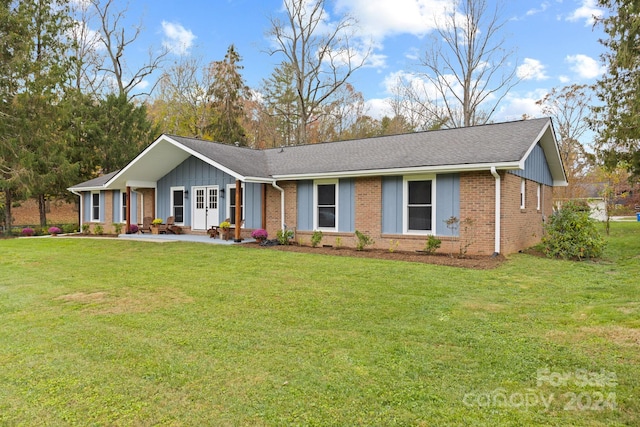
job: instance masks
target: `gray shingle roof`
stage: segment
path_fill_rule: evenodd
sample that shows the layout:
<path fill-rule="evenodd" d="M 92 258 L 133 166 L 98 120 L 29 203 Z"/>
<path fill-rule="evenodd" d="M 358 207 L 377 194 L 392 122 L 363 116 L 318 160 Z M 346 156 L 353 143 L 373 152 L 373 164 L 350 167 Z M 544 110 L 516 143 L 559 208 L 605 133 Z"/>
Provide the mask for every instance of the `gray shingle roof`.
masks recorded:
<path fill-rule="evenodd" d="M 100 176 L 91 180 L 84 182 L 73 187 L 74 189 L 78 189 L 87 188 L 85 189 L 94 188 L 100 188 L 109 181 L 112 177 L 116 175 L 119 171 L 115 171 L 110 173 Z"/>
<path fill-rule="evenodd" d="M 263 150 L 257 150 L 195 139 L 175 136 L 170 137 L 191 149 L 245 176 L 264 177 L 305 174 L 422 167 L 492 163 L 517 162 L 521 159 L 548 123 L 550 119 L 544 118 L 445 130 L 430 131 L 353 140 L 296 146 Z"/>
<path fill-rule="evenodd" d="M 237 147 L 234 145 L 216 143 L 199 139 L 167 135 L 172 139 L 216 162 L 244 176 L 261 177 L 267 177 L 270 175 L 267 169 L 263 151 L 244 147 Z"/>
<path fill-rule="evenodd" d="M 546 118 L 471 127 L 414 133 L 355 140 L 326 143 L 266 150 L 271 175 L 288 175 L 308 173 L 325 173 L 343 171 L 382 170 L 386 169 L 511 162 L 520 161 L 548 123 L 550 119 Z"/>
<path fill-rule="evenodd" d="M 511 163 L 520 162 L 550 123 L 550 118 L 542 118 L 470 127 L 421 132 L 362 139 L 260 150 L 212 142 L 199 139 L 169 135 L 165 136 L 202 157 L 224 167 L 240 176 L 265 179 L 303 175 L 342 173 L 387 170 L 436 167 Z M 114 173 L 77 185 L 75 189 L 100 186 L 108 182 Z"/>

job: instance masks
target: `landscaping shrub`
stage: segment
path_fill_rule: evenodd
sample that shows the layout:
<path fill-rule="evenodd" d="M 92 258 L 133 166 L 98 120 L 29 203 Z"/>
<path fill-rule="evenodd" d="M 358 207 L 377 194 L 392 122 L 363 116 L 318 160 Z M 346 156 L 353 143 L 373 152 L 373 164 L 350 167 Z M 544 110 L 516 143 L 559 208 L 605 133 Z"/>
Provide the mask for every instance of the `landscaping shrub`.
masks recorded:
<path fill-rule="evenodd" d="M 289 230 L 285 229 L 286 230 L 278 230 L 277 235 L 277 239 L 280 245 L 288 245 L 290 244 L 290 240 L 294 238 L 294 234 L 293 230 Z"/>
<path fill-rule="evenodd" d="M 598 231 L 596 221 L 589 216 L 589 211 L 579 204 L 568 202 L 559 210 L 553 213 L 545 227 L 546 234 L 542 240 L 542 247 L 545 254 L 549 257 L 578 260 L 596 258 L 602 255 L 605 245 L 604 239 Z"/>
<path fill-rule="evenodd" d="M 357 236 L 356 249 L 359 251 L 363 251 L 366 246 L 373 245 L 375 242 L 371 237 L 356 230 L 355 232 L 356 238 Z"/>
<path fill-rule="evenodd" d="M 75 224 L 63 224 L 61 228 L 62 228 L 63 233 L 69 234 L 72 233 L 76 232 L 77 229 L 77 225 Z"/>
<path fill-rule="evenodd" d="M 323 237 L 323 235 L 322 231 L 316 230 L 313 234 L 311 238 L 311 244 L 313 248 L 317 247 L 320 243 Z"/>
<path fill-rule="evenodd" d="M 441 247 L 441 240 L 430 234 L 425 245 L 424 249 L 423 249 L 425 253 L 430 254 L 431 254 L 435 253 L 437 249 Z"/>

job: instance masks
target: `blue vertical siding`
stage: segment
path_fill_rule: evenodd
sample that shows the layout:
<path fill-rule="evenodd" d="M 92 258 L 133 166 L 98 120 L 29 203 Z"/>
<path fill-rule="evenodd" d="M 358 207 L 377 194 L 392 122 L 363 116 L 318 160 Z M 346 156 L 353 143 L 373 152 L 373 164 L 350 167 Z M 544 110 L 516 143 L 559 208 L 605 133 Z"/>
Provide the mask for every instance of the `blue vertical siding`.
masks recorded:
<path fill-rule="evenodd" d="M 435 181 L 435 217 L 435 233 L 438 235 L 451 235 L 450 230 L 446 228 L 445 220 L 452 216 L 459 217 L 460 205 L 460 181 L 459 174 L 442 174 L 436 176 Z M 402 176 L 392 176 L 390 177 L 383 177 L 382 184 L 382 234 L 403 234 L 403 191 L 404 185 Z"/>
<path fill-rule="evenodd" d="M 126 190 L 114 190 L 112 193 L 112 214 L 113 222 L 125 222 L 126 218 L 122 216 L 122 200 L 123 194 L 126 194 Z M 131 190 L 131 194 L 129 202 L 130 204 L 130 220 L 132 224 L 136 224 L 138 222 L 137 211 L 137 193 Z"/>
<path fill-rule="evenodd" d="M 112 212 L 111 217 L 114 223 L 122 221 L 121 220 L 121 192 L 118 190 L 116 190 L 111 192 L 112 198 Z"/>
<path fill-rule="evenodd" d="M 106 217 L 106 191 L 100 191 L 100 205 L 99 222 L 104 222 Z"/>
<path fill-rule="evenodd" d="M 311 231 L 313 228 L 313 181 L 309 180 L 304 180 L 302 181 L 298 181 L 297 186 L 297 229 L 303 231 Z"/>
<path fill-rule="evenodd" d="M 338 213 L 338 232 L 355 232 L 355 179 L 340 179 L 338 187 L 339 188 L 338 201 L 339 212 Z"/>
<path fill-rule="evenodd" d="M 460 181 L 459 174 L 443 174 L 436 177 L 436 219 L 436 235 L 451 235 L 451 231 L 446 226 L 445 221 L 452 216 L 460 219 Z M 457 230 L 454 235 L 458 235 Z"/>
<path fill-rule="evenodd" d="M 83 192 L 81 198 L 82 196 L 82 222 L 88 222 L 91 220 L 90 215 L 90 211 L 91 193 L 89 192 Z"/>
<path fill-rule="evenodd" d="M 337 231 L 342 232 L 353 232 L 355 229 L 355 179 L 348 178 L 338 180 L 338 218 Z M 314 226 L 313 222 L 314 206 L 313 204 L 314 184 L 313 180 L 305 180 L 297 182 L 297 229 L 301 231 L 312 231 Z"/>
<path fill-rule="evenodd" d="M 190 193 L 185 200 L 185 226 L 191 226 L 192 206 L 191 186 L 209 186 L 218 185 L 220 190 L 225 189 L 225 195 L 219 199 L 219 220 L 223 221 L 226 217 L 226 207 L 228 195 L 226 191 L 228 184 L 235 185 L 235 178 L 224 172 L 194 157 L 190 157 L 158 181 L 157 186 L 157 203 L 156 216 L 166 218 L 171 215 L 170 210 L 171 195 L 170 191 L 171 187 L 183 187 Z M 261 184 L 255 183 L 244 183 L 244 189 L 245 193 L 244 202 L 245 227 L 250 228 L 259 228 L 261 224 Z"/>
<path fill-rule="evenodd" d="M 389 177 L 383 177 L 382 182 L 382 233 L 387 234 L 401 234 L 403 231 L 403 176 L 391 176 Z"/>
<path fill-rule="evenodd" d="M 513 170 L 508 172 L 517 176 L 525 178 L 541 184 L 552 186 L 553 184 L 553 179 L 543 150 L 540 144 L 536 144 L 531 152 L 525 161 L 525 170 Z"/>

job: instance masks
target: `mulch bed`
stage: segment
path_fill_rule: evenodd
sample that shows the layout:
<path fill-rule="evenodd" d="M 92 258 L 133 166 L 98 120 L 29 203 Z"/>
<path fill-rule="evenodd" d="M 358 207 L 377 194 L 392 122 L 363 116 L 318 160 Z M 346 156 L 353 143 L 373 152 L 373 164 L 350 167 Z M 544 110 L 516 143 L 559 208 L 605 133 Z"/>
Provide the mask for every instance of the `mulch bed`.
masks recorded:
<path fill-rule="evenodd" d="M 437 254 L 429 255 L 422 253 L 415 252 L 397 251 L 391 252 L 387 250 L 377 249 L 367 249 L 360 251 L 349 248 L 317 247 L 315 248 L 308 246 L 291 245 L 261 246 L 256 243 L 249 243 L 245 246 L 258 248 L 266 250 L 275 250 L 304 253 L 329 255 L 338 256 L 348 256 L 362 258 L 368 258 L 412 262 L 440 265 L 483 270 L 496 268 L 504 262 L 505 258 L 500 255 L 496 257 L 486 256 L 471 256 L 459 257 L 454 254 L 453 257 L 447 254 Z"/>

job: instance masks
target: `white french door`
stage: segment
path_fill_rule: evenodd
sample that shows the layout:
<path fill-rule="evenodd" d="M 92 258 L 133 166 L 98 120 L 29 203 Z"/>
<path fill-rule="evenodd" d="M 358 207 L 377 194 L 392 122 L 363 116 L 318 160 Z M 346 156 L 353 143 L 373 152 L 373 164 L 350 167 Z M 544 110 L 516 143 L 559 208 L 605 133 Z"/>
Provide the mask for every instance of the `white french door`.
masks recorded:
<path fill-rule="evenodd" d="M 219 190 L 218 186 L 203 186 L 199 187 L 193 187 L 191 192 L 193 201 L 192 218 L 192 229 L 197 230 L 206 230 L 212 226 L 217 226 L 219 219 L 218 200 Z"/>

